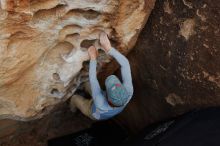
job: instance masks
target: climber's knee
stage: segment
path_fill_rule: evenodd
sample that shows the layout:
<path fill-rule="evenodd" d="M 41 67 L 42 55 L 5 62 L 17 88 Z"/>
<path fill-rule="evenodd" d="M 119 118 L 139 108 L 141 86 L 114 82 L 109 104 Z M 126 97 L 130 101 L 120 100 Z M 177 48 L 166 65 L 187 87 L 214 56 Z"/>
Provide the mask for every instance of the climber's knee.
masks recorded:
<path fill-rule="evenodd" d="M 75 95 L 71 97 L 70 104 L 70 108 L 71 110 L 75 108 L 75 111 L 77 107 L 84 115 L 85 115 L 91 118 L 91 113 L 92 103 L 92 99 L 90 99 L 90 100 L 83 97 L 79 95 Z"/>

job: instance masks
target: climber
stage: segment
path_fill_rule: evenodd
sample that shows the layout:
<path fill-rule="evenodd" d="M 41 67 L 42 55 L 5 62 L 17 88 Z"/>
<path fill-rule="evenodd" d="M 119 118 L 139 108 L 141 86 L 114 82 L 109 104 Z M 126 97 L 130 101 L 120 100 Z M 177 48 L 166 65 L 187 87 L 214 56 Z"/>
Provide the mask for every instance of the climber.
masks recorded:
<path fill-rule="evenodd" d="M 91 100 L 85 98 L 79 95 L 75 95 L 71 97 L 70 106 L 71 107 L 75 107 L 79 109 L 83 114 L 94 120 L 103 120 L 108 119 L 120 113 L 125 107 L 130 100 L 133 94 L 133 89 L 130 65 L 126 57 L 124 56 L 114 48 L 112 47 L 109 39 L 106 33 L 102 32 L 100 35 L 100 42 L 101 46 L 107 54 L 108 54 L 114 57 L 120 65 L 121 66 L 122 82 L 123 80 L 122 84 L 119 79 L 114 75 L 110 75 L 105 81 L 105 83 L 106 91 L 103 91 L 100 87 L 99 82 L 98 82 L 96 73 L 97 59 L 96 61 L 98 54 L 96 48 L 93 46 L 89 47 L 88 52 L 90 57 L 89 78 L 91 88 L 91 92 L 92 98 Z"/>

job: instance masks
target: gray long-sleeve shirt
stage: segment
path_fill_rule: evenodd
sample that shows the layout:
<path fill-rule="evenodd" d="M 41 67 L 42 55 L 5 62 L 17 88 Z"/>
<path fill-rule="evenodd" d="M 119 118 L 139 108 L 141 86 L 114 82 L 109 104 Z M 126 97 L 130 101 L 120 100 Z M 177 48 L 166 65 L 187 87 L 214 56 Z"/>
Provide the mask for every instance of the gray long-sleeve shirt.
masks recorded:
<path fill-rule="evenodd" d="M 120 107 L 113 107 L 109 105 L 106 96 L 106 92 L 101 89 L 99 83 L 97 79 L 96 71 L 97 61 L 95 60 L 91 60 L 90 63 L 89 73 L 89 77 L 92 93 L 93 100 L 92 111 L 92 115 L 95 119 L 100 120 L 102 120 L 110 118 L 116 115 L 122 111 L 130 100 L 133 94 L 133 89 L 131 71 L 129 61 L 128 62 L 127 58 L 115 49 L 113 48 L 112 47 L 108 54 L 114 57 L 120 65 L 121 67 L 122 83 L 123 85 L 126 89 L 129 95 L 129 99 L 127 103 L 124 106 Z"/>

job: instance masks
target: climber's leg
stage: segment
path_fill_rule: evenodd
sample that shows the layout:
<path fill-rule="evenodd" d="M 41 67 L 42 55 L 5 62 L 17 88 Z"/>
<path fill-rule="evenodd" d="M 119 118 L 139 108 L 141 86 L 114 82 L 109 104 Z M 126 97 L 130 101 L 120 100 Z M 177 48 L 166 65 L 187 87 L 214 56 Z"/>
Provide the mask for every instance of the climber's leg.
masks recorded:
<path fill-rule="evenodd" d="M 75 107 L 79 109 L 83 114 L 90 118 L 94 120 L 94 118 L 92 116 L 92 111 L 91 113 L 92 105 L 92 99 L 90 100 L 83 97 L 79 95 L 75 95 L 71 97 L 70 104 L 71 109 Z"/>

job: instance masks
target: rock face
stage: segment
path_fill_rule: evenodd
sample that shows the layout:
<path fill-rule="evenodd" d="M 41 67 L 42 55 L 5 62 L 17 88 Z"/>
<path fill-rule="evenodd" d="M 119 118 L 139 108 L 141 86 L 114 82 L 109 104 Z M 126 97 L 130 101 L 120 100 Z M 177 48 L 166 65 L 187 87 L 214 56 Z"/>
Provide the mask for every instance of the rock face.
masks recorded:
<path fill-rule="evenodd" d="M 128 55 L 131 65 L 134 87 L 134 97 L 126 109 L 118 118 L 123 125 L 136 132 L 151 123 L 178 115 L 193 109 L 204 108 L 210 106 L 220 106 L 220 20 L 220 4 L 218 0 L 201 0 L 197 1 L 181 0 L 165 0 L 163 1 L 157 1 L 145 28 L 143 29 L 133 50 Z"/>
<path fill-rule="evenodd" d="M 210 106 L 220 106 L 220 89 L 219 85 L 220 61 L 220 37 L 219 33 L 220 23 L 220 5 L 219 0 L 199 0 L 195 1 L 183 0 L 158 0 L 155 5 L 147 24 L 142 31 L 134 48 L 128 55 L 131 66 L 134 86 L 134 95 L 131 101 L 123 112 L 114 119 L 118 121 L 127 130 L 135 133 L 140 131 L 144 127 L 152 123 L 176 116 L 192 109 Z M 61 109 L 56 109 L 59 110 L 39 120 L 26 122 L 19 122 L 18 133 L 12 131 L 17 128 L 8 126 L 9 122 L 4 125 L 4 121 L 0 121 L 0 146 L 19 146 L 30 145 L 30 140 L 34 146 L 34 142 L 46 143 L 45 137 L 49 136 L 50 138 L 68 134 L 77 130 L 88 127 L 89 121 L 84 116 L 73 114 Z M 109 74 L 115 67 L 115 63 L 113 66 L 102 69 L 104 74 Z M 6 99 L 1 91 L 1 99 Z M 25 129 L 32 131 L 24 133 Z M 100 75 L 100 79 L 104 80 L 104 77 Z M 67 104 L 63 106 L 67 109 Z M 61 131 L 68 132 L 63 134 Z M 7 138 L 4 136 L 10 134 Z M 52 104 L 52 102 L 46 102 Z"/>
<path fill-rule="evenodd" d="M 145 23 L 154 5 L 154 0 L 130 0 L 128 1 L 120 0 L 38 0 L 0 0 L 0 118 L 11 118 L 21 120 L 27 120 L 39 117 L 44 114 L 57 103 L 64 101 L 73 94 L 82 81 L 87 80 L 87 72 L 83 67 L 83 63 L 89 59 L 87 51 L 87 47 L 93 44 L 98 46 L 97 40 L 101 31 L 108 33 L 117 48 L 124 53 L 128 52 L 134 45 L 138 35 Z M 101 53 L 100 61 L 110 61 L 103 58 L 103 53 Z"/>

